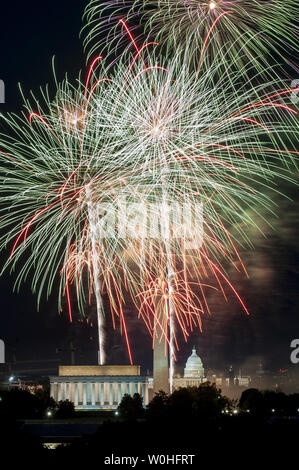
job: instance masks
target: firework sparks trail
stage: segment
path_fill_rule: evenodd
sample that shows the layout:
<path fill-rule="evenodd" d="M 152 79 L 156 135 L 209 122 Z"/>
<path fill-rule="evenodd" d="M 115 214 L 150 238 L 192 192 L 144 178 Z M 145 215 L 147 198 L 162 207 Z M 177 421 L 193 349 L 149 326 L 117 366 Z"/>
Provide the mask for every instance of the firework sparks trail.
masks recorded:
<path fill-rule="evenodd" d="M 42 110 L 37 98 L 33 109 L 29 102 L 25 102 L 30 117 L 9 115 L 2 118 L 11 130 L 10 134 L 1 133 L 0 174 L 2 247 L 13 242 L 13 249 L 4 269 L 15 267 L 26 253 L 27 258 L 17 276 L 17 287 L 33 271 L 32 289 L 38 292 L 38 303 L 44 290 L 49 296 L 56 278 L 60 274 L 59 307 L 64 294 L 70 311 L 70 286 L 75 291 L 80 311 L 84 311 L 87 290 L 89 299 L 95 294 L 99 332 L 100 363 L 105 362 L 102 294 L 104 288 L 108 295 L 112 317 L 118 316 L 132 362 L 126 323 L 122 307 L 125 292 L 129 293 L 153 340 L 158 334 L 170 347 L 172 380 L 175 352 L 178 347 L 177 329 L 186 339 L 195 326 L 202 327 L 202 315 L 209 310 L 207 292 L 216 288 L 226 299 L 228 286 L 248 314 L 245 304 L 226 276 L 225 264 L 230 263 L 238 270 L 244 269 L 236 246 L 250 242 L 243 225 L 259 225 L 246 211 L 248 207 L 259 216 L 259 207 L 272 211 L 272 200 L 262 189 L 274 186 L 276 177 L 290 179 L 281 166 L 290 167 L 298 153 L 292 140 L 297 135 L 296 110 L 280 102 L 279 97 L 286 97 L 295 90 L 278 89 L 274 95 L 272 82 L 253 87 L 243 80 L 243 70 L 228 76 L 220 75 L 221 65 L 217 64 L 192 72 L 180 50 L 171 60 L 159 59 L 144 46 L 139 48 L 135 40 L 133 59 L 126 54 L 111 68 L 102 64 L 101 75 L 94 84 L 94 67 L 99 58 L 93 61 L 85 84 L 75 89 L 66 81 L 60 85 L 54 102 L 45 92 L 46 112 Z M 133 236 L 136 226 L 134 222 L 125 236 L 116 229 L 112 235 L 101 238 L 97 234 L 99 215 L 106 205 L 117 210 L 119 195 L 128 202 L 154 206 L 161 230 L 157 235 L 144 230 Z M 199 207 L 204 206 L 203 230 L 198 223 L 189 230 L 187 220 L 169 220 L 169 207 L 187 205 L 193 215 L 197 213 Z M 230 233 L 230 226 L 240 223 L 236 239 Z"/>
<path fill-rule="evenodd" d="M 45 288 L 49 296 L 56 277 L 60 272 L 59 308 L 61 308 L 62 296 L 66 296 L 70 322 L 73 317 L 72 312 L 70 286 L 74 285 L 80 311 L 84 314 L 85 297 L 83 277 L 86 270 L 88 274 L 89 298 L 95 294 L 99 335 L 99 360 L 101 364 L 105 362 L 102 290 L 107 288 L 112 314 L 120 315 L 120 310 L 114 299 L 116 288 L 122 289 L 122 262 L 121 255 L 125 248 L 123 242 L 119 239 L 112 245 L 109 239 L 100 240 L 95 236 L 99 203 L 102 199 L 109 205 L 113 205 L 116 194 L 126 187 L 124 176 L 128 170 L 117 166 L 113 159 L 104 158 L 105 153 L 99 145 L 101 132 L 95 135 L 94 126 L 89 126 L 87 122 L 92 116 L 86 105 L 92 97 L 87 98 L 86 85 L 76 90 L 66 81 L 60 85 L 55 101 L 46 99 L 47 113 L 40 112 L 32 112 L 30 104 L 26 102 L 29 113 L 29 127 L 26 123 L 26 114 L 18 118 L 11 116 L 4 117 L 11 130 L 11 135 L 1 135 L 1 144 L 9 149 L 7 153 L 1 152 L 1 175 L 5 188 L 5 202 L 2 207 L 2 214 L 6 214 L 2 221 L 6 231 L 2 238 L 3 248 L 10 240 L 14 240 L 9 260 L 4 268 L 13 267 L 24 252 L 29 253 L 26 263 L 19 272 L 16 284 L 17 288 L 30 271 L 34 270 L 32 286 L 33 290 L 38 289 L 38 303 Z M 131 364 L 132 359 L 126 327 L 123 316 L 120 320 L 125 335 Z M 94 139 L 90 140 L 89 129 Z M 88 82 L 92 76 L 89 71 Z M 119 297 L 119 303 L 122 298 L 122 293 Z M 104 84 L 106 79 L 99 81 Z M 96 191 L 91 188 L 96 185 Z M 33 119 L 37 122 L 34 126 Z"/>
<path fill-rule="evenodd" d="M 96 245 L 96 234 L 97 220 L 94 208 L 92 202 L 92 191 L 89 184 L 86 187 L 86 195 L 87 199 L 88 213 L 90 228 L 90 236 L 91 242 L 93 274 L 95 295 L 96 299 L 97 311 L 98 331 L 99 347 L 99 356 L 98 361 L 100 365 L 105 363 L 104 336 L 103 320 L 104 316 L 104 310 L 101 292 L 101 286 L 99 266 L 98 259 L 98 253 Z"/>
<path fill-rule="evenodd" d="M 109 52 L 121 51 L 126 43 L 118 24 L 120 16 L 126 20 L 137 37 L 142 43 L 145 35 L 166 46 L 166 52 L 174 53 L 180 48 L 189 50 L 189 58 L 197 63 L 199 57 L 207 45 L 208 53 L 205 57 L 211 63 L 218 59 L 222 61 L 222 51 L 227 50 L 226 58 L 228 63 L 235 63 L 238 68 L 249 62 L 266 75 L 268 71 L 276 72 L 269 67 L 269 57 L 273 63 L 279 61 L 290 63 L 297 71 L 298 67 L 296 62 L 297 50 L 298 22 L 299 7 L 297 0 L 179 0 L 128 0 L 104 1 L 93 0 L 87 5 L 84 16 L 85 25 L 82 31 L 85 46 L 89 58 L 100 50 L 105 49 Z"/>
<path fill-rule="evenodd" d="M 298 114 L 295 110 L 274 100 L 278 95 L 289 94 L 292 90 L 282 90 L 273 95 L 272 82 L 266 83 L 270 93 L 265 93 L 265 84 L 254 89 L 248 84 L 242 83 L 242 72 L 221 82 L 225 86 L 217 86 L 212 76 L 217 77 L 218 66 L 191 74 L 187 67 L 182 67 L 183 59 L 177 56 L 167 63 L 156 63 L 152 55 L 145 60 L 132 63 L 125 69 L 126 59 L 121 60 L 114 72 L 112 91 L 104 97 L 96 97 L 110 117 L 110 125 L 106 132 L 117 141 L 118 158 L 125 162 L 133 161 L 139 177 L 133 183 L 139 198 L 161 202 L 164 208 L 176 201 L 188 201 L 193 209 L 203 201 L 205 209 L 205 244 L 191 253 L 185 248 L 186 240 L 172 242 L 165 236 L 154 242 L 140 238 L 140 249 L 135 249 L 141 256 L 138 263 L 140 267 L 140 282 L 143 287 L 135 302 L 150 331 L 158 326 L 170 346 L 172 358 L 177 344 L 175 323 L 179 324 L 185 338 L 195 322 L 201 327 L 200 317 L 205 309 L 209 311 L 204 289 L 214 287 L 203 283 L 203 277 L 208 277 L 208 271 L 212 274 L 225 298 L 226 294 L 222 283 L 227 284 L 237 297 L 247 314 L 246 306 L 228 279 L 218 259 L 222 257 L 236 266 L 232 259 L 235 253 L 242 268 L 246 271 L 236 249 L 236 244 L 225 227 L 245 215 L 243 204 L 253 207 L 263 206 L 271 210 L 271 202 L 257 186 L 266 184 L 271 186 L 274 177 L 281 175 L 280 164 L 298 154 L 284 143 L 278 146 L 280 132 L 286 132 L 295 136 L 296 125 L 292 115 Z M 162 232 L 167 233 L 169 226 L 165 218 L 168 209 L 160 213 Z M 195 285 L 201 290 L 202 302 L 197 296 L 195 303 L 189 285 Z M 179 271 L 184 273 L 183 281 L 174 280 Z M 247 235 L 240 230 L 239 236 L 247 243 Z M 185 302 L 181 302 L 179 287 L 184 291 Z M 255 225 L 255 221 L 247 218 L 246 223 Z M 288 111 L 284 116 L 278 115 L 278 111 Z M 150 323 L 149 317 L 154 318 L 154 324 Z M 263 137 L 268 133 L 268 143 Z M 158 285 L 153 279 L 160 280 Z M 201 306 L 197 310 L 196 302 Z M 194 281 L 187 280 L 193 276 Z"/>

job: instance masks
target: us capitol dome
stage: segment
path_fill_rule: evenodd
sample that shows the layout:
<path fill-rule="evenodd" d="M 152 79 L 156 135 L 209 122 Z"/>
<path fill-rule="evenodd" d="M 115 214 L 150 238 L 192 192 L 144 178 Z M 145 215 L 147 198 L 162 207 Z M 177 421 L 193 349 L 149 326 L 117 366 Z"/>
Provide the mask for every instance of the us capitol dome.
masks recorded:
<path fill-rule="evenodd" d="M 193 346 L 192 353 L 187 360 L 186 365 L 184 371 L 184 378 L 200 378 L 204 377 L 204 369 L 203 364 L 201 359 L 197 354 L 195 346 Z"/>
<path fill-rule="evenodd" d="M 204 374 L 204 369 L 203 364 L 201 358 L 197 354 L 195 346 L 193 346 L 192 353 L 187 360 L 184 370 L 184 374 L 183 377 L 177 376 L 173 378 L 173 388 L 177 389 L 181 387 L 198 386 L 207 380 Z"/>

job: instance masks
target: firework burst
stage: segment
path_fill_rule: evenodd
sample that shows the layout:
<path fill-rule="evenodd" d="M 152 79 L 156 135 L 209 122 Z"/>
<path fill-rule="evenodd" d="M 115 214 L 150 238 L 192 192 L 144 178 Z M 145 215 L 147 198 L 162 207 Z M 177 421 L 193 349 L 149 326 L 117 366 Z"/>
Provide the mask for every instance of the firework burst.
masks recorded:
<path fill-rule="evenodd" d="M 255 87 L 249 82 L 244 83 L 243 71 L 221 74 L 222 64 L 218 63 L 192 71 L 187 64 L 187 56 L 179 52 L 170 60 L 161 60 L 148 52 L 149 44 L 139 49 L 132 37 L 136 51 L 134 57 L 125 55 L 112 68 L 103 66 L 97 79 L 93 70 L 100 58 L 93 61 L 85 84 L 74 88 L 66 81 L 59 86 L 54 101 L 44 92 L 45 111 L 36 99 L 33 105 L 26 101 L 27 112 L 19 117 L 12 115 L 2 117 L 11 131 L 1 134 L 1 208 L 2 248 L 12 243 L 11 254 L 3 269 L 13 268 L 26 256 L 26 261 L 18 271 L 17 286 L 32 272 L 32 288 L 37 292 L 39 302 L 44 289 L 49 296 L 58 274 L 60 278 L 59 305 L 64 294 L 70 311 L 71 288 L 83 313 L 85 303 L 94 295 L 96 301 L 99 330 L 100 363 L 104 363 L 102 291 L 107 291 L 113 316 L 118 315 L 130 351 L 122 305 L 125 290 L 129 292 L 154 341 L 165 339 L 170 346 L 172 365 L 178 343 L 177 330 L 187 339 L 189 332 L 197 325 L 200 329 L 202 313 L 209 310 L 206 291 L 216 289 L 226 297 L 227 286 L 236 295 L 243 309 L 248 313 L 245 305 L 226 275 L 225 264 L 230 262 L 237 270 L 245 269 L 238 254 L 237 246 L 249 242 L 244 226 L 259 224 L 249 216 L 248 207 L 259 215 L 259 207 L 272 211 L 272 199 L 264 193 L 264 186 L 275 188 L 276 177 L 289 178 L 283 168 L 291 166 L 297 153 L 291 140 L 296 134 L 296 112 L 287 101 L 292 89 L 273 90 L 272 81 Z M 101 237 L 98 230 L 106 216 L 121 206 L 129 211 L 137 205 L 142 206 L 143 219 L 125 216 L 126 234 L 119 225 L 109 236 Z M 230 236 L 230 226 L 238 227 L 239 222 L 241 227 Z M 153 230 L 153 220 L 158 221 Z"/>
<path fill-rule="evenodd" d="M 205 290 L 212 288 L 210 278 L 216 280 L 217 288 L 225 295 L 225 286 L 230 287 L 246 312 L 246 307 L 227 277 L 224 268 L 225 261 L 231 263 L 238 269 L 245 269 L 238 254 L 237 245 L 249 242 L 245 231 L 240 227 L 238 237 L 233 238 L 228 230 L 231 225 L 256 225 L 257 221 L 249 217 L 246 208 L 250 207 L 258 216 L 260 207 L 272 210 L 271 200 L 263 190 L 263 186 L 273 187 L 277 176 L 286 177 L 282 168 L 293 163 L 297 152 L 291 140 L 296 134 L 296 111 L 287 103 L 292 89 L 272 91 L 273 81 L 254 88 L 252 83 L 244 83 L 242 71 L 218 78 L 221 64 L 199 71 L 191 72 L 184 59 L 179 54 L 166 61 L 157 60 L 143 49 L 142 54 L 135 44 L 136 54 L 130 63 L 125 55 L 115 67 L 105 90 L 97 89 L 93 96 L 94 108 L 98 106 L 106 124 L 104 134 L 110 143 L 114 140 L 113 155 L 125 165 L 133 162 L 134 169 L 128 180 L 135 191 L 137 200 L 156 207 L 162 233 L 156 237 L 140 234 L 134 249 L 138 256 L 140 294 L 136 297 L 135 302 L 153 334 L 168 338 L 172 357 L 177 344 L 176 327 L 180 328 L 186 339 L 194 324 L 201 327 L 201 314 L 209 310 Z M 202 229 L 199 221 L 191 230 L 191 241 L 187 237 L 186 221 L 177 216 L 178 210 L 174 211 L 175 217 L 170 218 L 170 208 L 185 205 L 194 215 L 203 206 Z M 180 230 L 180 236 L 172 236 Z"/>
<path fill-rule="evenodd" d="M 61 309 L 62 297 L 66 297 L 70 320 L 72 320 L 71 297 L 77 296 L 79 308 L 83 315 L 85 304 L 95 297 L 99 330 L 99 363 L 105 362 L 104 337 L 104 311 L 102 299 L 103 290 L 107 292 L 112 312 L 119 316 L 124 334 L 126 329 L 121 307 L 123 278 L 122 273 L 123 264 L 121 255 L 125 247 L 115 231 L 112 237 L 97 237 L 98 222 L 103 219 L 108 207 L 114 207 L 119 193 L 130 194 L 126 177 L 130 170 L 128 165 L 123 169 L 104 149 L 101 127 L 95 124 L 100 122 L 100 116 L 90 110 L 90 93 L 86 87 L 89 83 L 89 77 L 86 85 L 74 89 L 66 80 L 59 86 L 54 101 L 44 92 L 45 106 L 43 110 L 37 99 L 32 103 L 25 101 L 27 111 L 20 116 L 9 115 L 1 116 L 9 133 L 1 135 L 1 173 L 2 189 L 1 206 L 2 248 L 12 244 L 10 256 L 4 267 L 14 269 L 18 263 L 17 287 L 31 274 L 33 292 L 38 294 L 38 305 L 44 290 L 49 297 L 56 279 L 60 275 L 60 283 L 58 303 Z M 25 261 L 20 269 L 21 259 Z M 125 278 L 129 281 L 129 272 Z"/>
<path fill-rule="evenodd" d="M 242 68 L 244 64 L 250 62 L 266 74 L 269 62 L 286 61 L 297 67 L 296 61 L 293 56 L 297 54 L 297 44 L 298 28 L 296 21 L 299 12 L 297 0 L 217 0 L 213 1 L 201 0 L 144 0 L 122 0 L 102 2 L 94 0 L 87 5 L 84 17 L 86 23 L 83 29 L 84 41 L 89 57 L 103 49 L 110 51 L 116 49 L 124 43 L 124 37 L 118 22 L 120 18 L 125 19 L 137 36 L 142 37 L 144 31 L 149 40 L 160 42 L 171 54 L 179 48 L 189 51 L 188 59 L 197 62 L 203 48 L 207 48 L 206 59 L 211 63 L 215 60 L 222 60 L 222 52 L 226 50 L 226 60 Z"/>

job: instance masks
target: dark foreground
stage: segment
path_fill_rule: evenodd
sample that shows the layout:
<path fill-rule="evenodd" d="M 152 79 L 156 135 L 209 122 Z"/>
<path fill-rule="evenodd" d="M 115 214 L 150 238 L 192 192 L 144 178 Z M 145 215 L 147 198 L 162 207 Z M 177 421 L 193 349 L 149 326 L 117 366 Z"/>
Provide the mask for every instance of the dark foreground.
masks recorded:
<path fill-rule="evenodd" d="M 137 395 L 132 397 L 126 395 L 119 407 L 117 416 L 113 413 L 75 413 L 68 404 L 60 402 L 60 409 L 50 418 L 34 416 L 38 402 L 28 396 L 17 394 L 4 397 L 0 411 L 0 445 L 2 461 L 7 457 L 9 462 L 25 464 L 51 466 L 71 465 L 75 468 L 93 464 L 98 468 L 118 467 L 139 469 L 163 466 L 190 466 L 197 469 L 207 466 L 212 469 L 217 468 L 239 468 L 251 466 L 259 469 L 296 464 L 299 432 L 299 394 L 294 394 L 289 396 L 276 392 L 260 392 L 254 389 L 244 392 L 239 403 L 229 402 L 214 385 L 207 384 L 197 388 L 181 389 L 169 396 L 162 393 L 156 396 L 145 411 L 142 406 L 141 397 Z M 70 416 L 61 416 L 62 411 Z M 23 405 L 19 406 L 21 398 Z"/>

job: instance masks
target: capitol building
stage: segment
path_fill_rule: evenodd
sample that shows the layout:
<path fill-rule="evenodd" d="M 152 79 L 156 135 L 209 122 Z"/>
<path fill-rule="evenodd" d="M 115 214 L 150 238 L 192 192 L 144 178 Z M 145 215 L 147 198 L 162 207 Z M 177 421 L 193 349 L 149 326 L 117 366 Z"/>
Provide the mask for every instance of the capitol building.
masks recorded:
<path fill-rule="evenodd" d="M 184 374 L 183 377 L 173 377 L 173 389 L 177 389 L 181 387 L 199 386 L 201 384 L 208 381 L 214 383 L 217 387 L 221 387 L 225 389 L 234 386 L 249 387 L 250 383 L 250 376 L 241 376 L 241 370 L 236 376 L 234 373 L 231 366 L 229 372 L 217 376 L 216 374 L 207 376 L 208 374 L 205 375 L 205 370 L 201 359 L 198 355 L 195 346 L 192 348 L 192 353 L 187 360 L 184 370 Z"/>
<path fill-rule="evenodd" d="M 197 355 L 196 348 L 193 346 L 192 353 L 187 360 L 184 370 L 184 376 L 180 378 L 175 377 L 173 380 L 173 389 L 177 389 L 181 387 L 199 386 L 201 383 L 208 381 L 204 374 L 204 369 L 203 364 L 201 358 Z"/>

